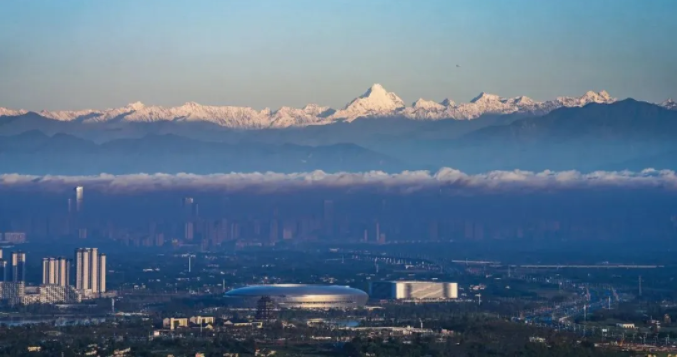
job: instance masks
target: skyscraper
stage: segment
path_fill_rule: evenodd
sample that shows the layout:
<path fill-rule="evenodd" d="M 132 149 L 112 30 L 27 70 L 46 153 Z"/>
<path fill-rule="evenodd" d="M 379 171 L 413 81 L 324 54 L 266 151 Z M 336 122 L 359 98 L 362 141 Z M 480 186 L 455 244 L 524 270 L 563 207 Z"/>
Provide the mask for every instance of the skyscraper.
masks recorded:
<path fill-rule="evenodd" d="M 185 197 L 183 200 L 183 213 L 182 213 L 184 224 L 184 240 L 193 240 L 195 237 L 195 224 L 197 205 L 192 197 Z"/>
<path fill-rule="evenodd" d="M 66 258 L 61 257 L 59 258 L 43 258 L 42 271 L 43 269 L 42 285 L 55 285 L 64 287 L 69 286 L 70 266 Z"/>
<path fill-rule="evenodd" d="M 193 240 L 194 238 L 194 226 L 193 222 L 186 222 L 184 225 L 184 239 L 187 240 Z"/>
<path fill-rule="evenodd" d="M 105 293 L 106 291 L 106 255 L 102 253 L 99 257 L 99 292 L 101 293 Z"/>
<path fill-rule="evenodd" d="M 10 269 L 8 264 L 6 260 L 0 260 L 0 279 L 4 282 L 8 282 L 9 278 Z"/>
<path fill-rule="evenodd" d="M 99 255 L 97 248 L 81 248 L 76 250 L 75 256 L 76 264 L 76 289 L 97 294 L 105 292 L 106 288 L 106 281 L 105 277 L 106 273 L 106 255 Z"/>
<path fill-rule="evenodd" d="M 42 283 L 43 285 L 51 283 L 49 281 L 52 279 L 51 274 L 50 259 L 51 258 L 43 258 L 42 265 Z"/>
<path fill-rule="evenodd" d="M 18 251 L 20 252 L 12 252 L 12 274 L 13 282 L 25 282 L 26 257 L 24 252 Z"/>
<path fill-rule="evenodd" d="M 80 186 L 78 186 L 74 188 L 75 194 L 75 211 L 80 213 L 83 209 L 83 203 L 84 187 Z"/>
<path fill-rule="evenodd" d="M 76 262 L 76 282 L 75 286 L 77 290 L 90 290 L 90 276 L 89 278 L 90 270 L 89 266 L 90 262 L 90 250 L 88 249 L 81 248 L 76 250 L 75 260 Z"/>
<path fill-rule="evenodd" d="M 65 257 L 59 257 L 57 263 L 57 279 L 56 283 L 60 286 L 67 287 L 65 286 L 70 286 L 70 270 L 71 268 L 70 263 Z"/>
<path fill-rule="evenodd" d="M 90 267 L 90 277 L 91 283 L 90 287 L 93 292 L 99 292 L 99 257 L 97 248 L 92 248 L 90 252 L 90 260 L 91 258 Z"/>
<path fill-rule="evenodd" d="M 185 197 L 183 200 L 183 214 L 185 219 L 191 219 L 195 216 L 197 216 L 196 214 L 197 209 L 197 205 L 192 197 Z"/>
<path fill-rule="evenodd" d="M 278 221 L 277 219 L 273 219 L 270 224 L 269 240 L 271 244 L 275 244 L 278 240 L 279 229 L 278 225 Z"/>

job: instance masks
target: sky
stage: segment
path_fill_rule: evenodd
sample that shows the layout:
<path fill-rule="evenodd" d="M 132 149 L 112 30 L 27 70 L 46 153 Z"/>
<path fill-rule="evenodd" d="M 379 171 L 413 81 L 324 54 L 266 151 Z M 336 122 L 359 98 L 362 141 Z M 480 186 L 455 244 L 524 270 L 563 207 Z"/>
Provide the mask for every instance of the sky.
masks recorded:
<path fill-rule="evenodd" d="M 607 90 L 612 96 L 659 102 L 669 97 L 677 98 L 677 49 L 675 45 L 677 1 L 671 0 L 456 0 L 240 0 L 120 0 L 102 1 L 80 0 L 0 1 L 0 107 L 45 110 L 119 107 L 137 101 L 155 105 L 172 106 L 192 101 L 204 104 L 279 108 L 284 105 L 299 107 L 311 102 L 339 108 L 377 82 L 410 103 L 420 98 L 440 101 L 448 97 L 464 103 L 483 91 L 506 96 L 526 95 L 541 101 L 564 95 L 581 95 L 588 90 Z"/>

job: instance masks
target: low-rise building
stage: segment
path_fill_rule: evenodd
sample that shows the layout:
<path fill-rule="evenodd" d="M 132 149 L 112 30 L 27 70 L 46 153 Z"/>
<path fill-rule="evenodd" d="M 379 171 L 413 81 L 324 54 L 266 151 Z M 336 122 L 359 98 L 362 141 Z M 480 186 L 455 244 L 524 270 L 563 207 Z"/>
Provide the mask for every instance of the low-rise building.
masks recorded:
<path fill-rule="evenodd" d="M 370 285 L 370 297 L 377 299 L 415 300 L 437 300 L 454 299 L 458 298 L 458 287 L 457 283 L 445 282 L 423 281 L 385 281 L 383 282 L 372 282 Z"/>
<path fill-rule="evenodd" d="M 189 320 L 191 324 L 198 325 L 198 326 L 211 324 L 212 326 L 214 323 L 214 317 L 192 316 Z"/>
<path fill-rule="evenodd" d="M 164 328 L 168 328 L 171 330 L 182 327 L 188 327 L 188 319 L 186 318 L 167 318 L 163 319 L 163 326 Z"/>

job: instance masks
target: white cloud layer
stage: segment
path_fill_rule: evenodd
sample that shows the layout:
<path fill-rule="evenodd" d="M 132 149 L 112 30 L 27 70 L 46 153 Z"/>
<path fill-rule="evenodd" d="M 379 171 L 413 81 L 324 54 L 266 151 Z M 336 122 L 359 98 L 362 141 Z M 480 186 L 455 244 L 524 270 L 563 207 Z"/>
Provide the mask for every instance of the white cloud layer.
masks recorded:
<path fill-rule="evenodd" d="M 426 171 L 407 171 L 396 174 L 374 171 L 359 173 L 327 173 L 320 171 L 286 174 L 266 172 L 199 175 L 182 173 L 178 174 L 141 174 L 119 175 L 102 174 L 95 176 L 36 176 L 16 174 L 0 174 L 0 190 L 13 190 L 18 189 L 60 191 L 69 189 L 77 185 L 82 185 L 91 190 L 113 193 L 128 193 L 172 190 L 223 191 L 227 192 L 248 191 L 263 193 L 291 191 L 307 189 L 367 189 L 390 192 L 411 193 L 442 188 L 446 191 L 475 192 L 547 191 L 573 189 L 601 189 L 606 188 L 629 189 L 657 189 L 673 191 L 677 190 L 677 175 L 674 171 L 647 169 L 640 172 L 602 172 L 582 173 L 575 171 L 554 172 L 550 171 L 537 172 L 519 171 L 494 171 L 482 174 L 470 175 L 451 168 L 444 168 L 434 173 Z"/>

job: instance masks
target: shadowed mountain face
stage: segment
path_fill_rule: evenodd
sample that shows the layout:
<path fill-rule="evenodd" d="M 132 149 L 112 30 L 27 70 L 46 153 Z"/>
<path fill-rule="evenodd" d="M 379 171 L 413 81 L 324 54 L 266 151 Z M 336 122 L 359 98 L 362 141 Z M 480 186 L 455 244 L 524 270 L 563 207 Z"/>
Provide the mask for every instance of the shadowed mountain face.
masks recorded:
<path fill-rule="evenodd" d="M 0 166 L 5 173 L 77 175 L 89 175 L 103 173 L 119 174 L 138 173 L 171 173 L 186 172 L 200 174 L 231 172 L 260 172 L 271 171 L 284 173 L 322 170 L 327 172 L 380 170 L 387 171 L 401 171 L 413 167 L 385 155 L 368 150 L 353 144 L 341 144 L 313 147 L 290 144 L 279 145 L 255 143 L 244 143 L 234 144 L 200 141 L 171 135 L 149 136 L 138 139 L 122 139 L 98 144 L 69 135 L 57 134 L 51 137 L 37 131 L 31 131 L 16 136 L 4 137 L 0 143 Z"/>
<path fill-rule="evenodd" d="M 560 108 L 542 116 L 529 114 L 487 115 L 471 120 L 416 121 L 404 117 L 364 118 L 349 122 L 340 122 L 328 125 L 256 130 L 232 130 L 206 122 L 106 123 L 60 122 L 31 113 L 14 117 L 0 117 L 0 166 L 3 172 L 16 172 L 42 174 L 73 174 L 155 172 L 184 172 L 207 173 L 238 171 L 267 171 L 292 172 L 322 170 L 331 172 L 380 170 L 392 172 L 397 171 L 452 167 L 470 173 L 498 170 L 576 170 L 583 171 L 606 170 L 677 169 L 677 112 L 652 104 L 629 99 L 609 104 L 590 104 L 583 107 Z"/>
<path fill-rule="evenodd" d="M 572 170 L 589 171 L 616 168 L 623 162 L 634 163 L 631 167 L 621 169 L 638 170 L 646 168 L 650 163 L 642 163 L 641 158 L 654 156 L 674 150 L 677 146 L 677 113 L 654 105 L 629 99 L 609 105 L 591 104 L 581 108 L 562 108 L 544 116 L 519 120 L 507 125 L 487 127 L 468 134 L 457 140 L 444 145 L 442 151 L 449 159 L 461 163 L 470 171 L 482 171 L 494 169 L 557 170 Z M 477 162 L 472 164 L 466 159 L 473 157 Z M 676 161 L 668 168 L 677 169 Z"/>

